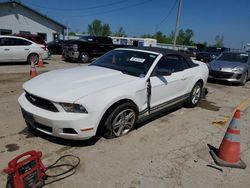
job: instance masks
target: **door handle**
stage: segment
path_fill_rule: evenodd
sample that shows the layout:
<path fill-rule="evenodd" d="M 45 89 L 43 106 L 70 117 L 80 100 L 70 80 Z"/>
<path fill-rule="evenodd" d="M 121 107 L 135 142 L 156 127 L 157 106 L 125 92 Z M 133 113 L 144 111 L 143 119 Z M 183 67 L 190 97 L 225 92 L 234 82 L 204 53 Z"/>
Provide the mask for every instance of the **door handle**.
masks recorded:
<path fill-rule="evenodd" d="M 25 49 L 23 50 L 28 51 L 30 49 Z"/>
<path fill-rule="evenodd" d="M 10 49 L 4 49 L 4 51 L 10 51 Z"/>

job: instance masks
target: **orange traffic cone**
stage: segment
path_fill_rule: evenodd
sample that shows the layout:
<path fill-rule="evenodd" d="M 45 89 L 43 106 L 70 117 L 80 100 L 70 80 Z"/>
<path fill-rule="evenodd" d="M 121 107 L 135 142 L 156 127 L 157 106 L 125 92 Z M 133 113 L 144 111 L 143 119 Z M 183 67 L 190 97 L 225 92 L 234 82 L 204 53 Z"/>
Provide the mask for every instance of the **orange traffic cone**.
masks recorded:
<path fill-rule="evenodd" d="M 240 155 L 240 125 L 239 121 L 240 117 L 240 111 L 241 110 L 237 109 L 232 120 L 231 121 L 223 139 L 220 145 L 219 149 L 216 154 L 213 150 L 209 150 L 216 164 L 220 166 L 221 166 L 246 169 L 246 164 L 241 160 Z"/>
<path fill-rule="evenodd" d="M 37 76 L 37 71 L 36 70 L 34 60 L 35 62 L 34 56 L 32 60 L 31 59 L 31 64 L 30 75 L 30 79 L 31 79 Z"/>
<path fill-rule="evenodd" d="M 39 60 L 37 66 L 40 67 L 45 67 L 43 63 L 42 57 L 40 52 L 39 56 Z"/>

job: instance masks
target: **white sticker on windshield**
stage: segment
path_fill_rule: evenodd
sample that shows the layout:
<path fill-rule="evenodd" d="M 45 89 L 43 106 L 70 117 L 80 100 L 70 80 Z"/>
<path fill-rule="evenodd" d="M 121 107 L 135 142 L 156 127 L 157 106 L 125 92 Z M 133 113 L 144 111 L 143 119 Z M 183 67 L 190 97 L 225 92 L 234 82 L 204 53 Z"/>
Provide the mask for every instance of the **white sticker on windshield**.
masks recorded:
<path fill-rule="evenodd" d="M 243 56 L 248 57 L 248 54 L 240 54 L 240 56 Z"/>
<path fill-rule="evenodd" d="M 132 57 L 131 56 L 130 61 L 132 61 L 142 63 L 144 63 L 145 59 L 142 58 Z"/>

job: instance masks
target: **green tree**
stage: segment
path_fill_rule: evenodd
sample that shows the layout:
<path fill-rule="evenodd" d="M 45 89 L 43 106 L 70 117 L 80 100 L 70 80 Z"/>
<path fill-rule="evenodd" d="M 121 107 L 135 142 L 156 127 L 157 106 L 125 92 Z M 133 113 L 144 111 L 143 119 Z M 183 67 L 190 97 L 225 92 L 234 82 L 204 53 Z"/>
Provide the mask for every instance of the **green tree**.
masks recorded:
<path fill-rule="evenodd" d="M 76 36 L 75 32 L 71 32 L 73 31 L 69 32 L 69 35 L 72 36 Z"/>
<path fill-rule="evenodd" d="M 103 24 L 102 28 L 102 32 L 101 36 L 110 36 L 112 32 L 111 32 L 109 24 Z"/>
<path fill-rule="evenodd" d="M 218 47 L 223 47 L 224 45 L 224 36 L 223 35 L 219 36 L 221 35 L 216 35 L 215 40 L 215 46 Z"/>
<path fill-rule="evenodd" d="M 141 38 L 154 38 L 154 36 L 150 34 L 144 34 L 139 37 Z"/>
<path fill-rule="evenodd" d="M 193 45 L 194 43 L 192 39 L 194 35 L 194 31 L 193 33 L 192 29 L 187 29 L 185 30 L 181 29 L 180 28 L 179 33 L 177 37 L 176 44 L 181 45 Z M 174 32 L 172 32 L 170 36 L 170 37 L 173 41 L 174 36 Z"/>
<path fill-rule="evenodd" d="M 118 37 L 127 37 L 125 30 L 124 31 L 123 27 L 119 27 L 118 30 L 113 33 L 113 36 Z"/>
<path fill-rule="evenodd" d="M 88 26 L 88 32 L 90 35 L 97 36 L 109 36 L 111 33 L 109 24 L 102 24 L 102 21 L 95 19 L 97 20 L 95 20 L 89 25 Z"/>
<path fill-rule="evenodd" d="M 168 37 L 165 35 L 160 31 L 159 31 L 155 33 L 154 37 L 157 41 L 159 43 L 169 43 L 167 44 L 172 43 L 172 39 L 169 37 Z"/>

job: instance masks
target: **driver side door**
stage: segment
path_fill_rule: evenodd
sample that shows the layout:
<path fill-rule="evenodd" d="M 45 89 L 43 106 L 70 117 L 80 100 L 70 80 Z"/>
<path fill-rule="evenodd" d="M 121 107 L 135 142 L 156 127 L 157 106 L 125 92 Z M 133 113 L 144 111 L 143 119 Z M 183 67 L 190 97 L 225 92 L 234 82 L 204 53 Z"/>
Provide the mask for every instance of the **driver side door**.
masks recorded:
<path fill-rule="evenodd" d="M 185 99 L 185 89 L 187 86 L 187 82 L 188 78 L 185 74 L 185 68 L 183 65 L 183 63 L 178 55 L 168 55 L 164 56 L 160 59 L 151 75 L 150 79 L 151 89 L 151 111 L 157 111 L 163 108 L 165 108 L 179 102 L 184 99 Z M 158 74 L 157 71 L 160 69 L 166 69 L 170 71 L 172 75 L 163 76 Z"/>

